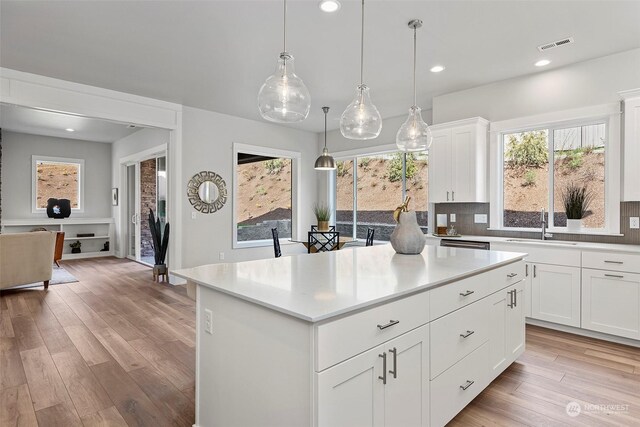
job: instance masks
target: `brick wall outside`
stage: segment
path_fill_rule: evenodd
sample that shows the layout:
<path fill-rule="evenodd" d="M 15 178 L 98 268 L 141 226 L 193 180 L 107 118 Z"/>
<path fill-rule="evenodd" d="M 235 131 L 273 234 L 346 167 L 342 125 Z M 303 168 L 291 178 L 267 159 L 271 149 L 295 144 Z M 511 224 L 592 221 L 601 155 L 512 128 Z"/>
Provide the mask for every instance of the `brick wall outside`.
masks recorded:
<path fill-rule="evenodd" d="M 141 207 L 141 246 L 140 251 L 142 257 L 154 256 L 152 240 L 148 217 L 150 208 L 154 211 L 154 215 L 157 215 L 156 198 L 156 159 L 149 159 L 140 163 Z"/>

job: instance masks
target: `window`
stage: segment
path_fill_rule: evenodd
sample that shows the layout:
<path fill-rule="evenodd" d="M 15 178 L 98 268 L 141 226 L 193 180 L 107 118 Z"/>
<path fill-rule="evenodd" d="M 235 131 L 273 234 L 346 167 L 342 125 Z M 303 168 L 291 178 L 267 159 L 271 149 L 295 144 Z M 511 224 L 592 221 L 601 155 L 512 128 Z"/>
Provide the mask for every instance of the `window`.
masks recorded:
<path fill-rule="evenodd" d="M 369 227 L 375 228 L 375 240 L 388 241 L 395 226 L 393 211 L 403 202 L 405 195 L 411 196 L 410 208 L 417 211 L 419 225 L 427 232 L 428 202 L 427 192 L 428 168 L 428 158 L 426 153 L 415 153 L 387 152 L 388 153 L 366 155 L 346 158 L 337 161 L 336 182 L 336 228 L 342 234 L 360 239 L 365 239 Z"/>
<path fill-rule="evenodd" d="M 607 138 L 607 120 L 596 120 L 577 124 L 546 126 L 534 129 L 506 133 L 502 133 L 502 158 L 503 228 L 532 228 L 539 229 L 541 225 L 541 210 L 545 209 L 547 220 L 550 228 L 564 228 L 568 224 L 563 203 L 563 194 L 571 184 L 585 188 L 590 198 L 589 206 L 582 220 L 582 228 L 594 231 L 604 231 L 607 226 L 607 180 L 606 176 Z"/>
<path fill-rule="evenodd" d="M 77 211 L 83 211 L 83 199 L 82 201 L 83 190 L 84 160 L 38 156 L 32 156 L 32 163 L 33 173 L 32 192 L 33 196 L 32 209 L 33 213 L 41 212 L 47 208 L 47 203 L 50 198 L 70 200 L 71 208 Z"/>
<path fill-rule="evenodd" d="M 237 143 L 234 155 L 235 159 L 235 168 L 234 214 L 235 218 L 234 247 L 271 245 L 272 228 L 277 228 L 280 239 L 289 239 L 293 237 L 295 211 L 294 194 L 296 171 L 295 162 L 298 154 L 266 149 L 267 148 L 244 146 Z"/>

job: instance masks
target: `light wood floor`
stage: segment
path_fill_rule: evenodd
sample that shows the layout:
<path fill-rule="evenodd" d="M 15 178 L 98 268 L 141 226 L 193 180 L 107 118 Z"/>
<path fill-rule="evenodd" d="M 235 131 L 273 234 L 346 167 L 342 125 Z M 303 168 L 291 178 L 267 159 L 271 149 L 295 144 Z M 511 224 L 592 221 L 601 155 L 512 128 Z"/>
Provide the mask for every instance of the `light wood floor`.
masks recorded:
<path fill-rule="evenodd" d="M 50 286 L 49 290 L 2 291 L 0 298 L 0 426 L 95 426 L 99 425 L 160 426 L 171 425 L 190 426 L 194 423 L 195 307 L 183 289 L 154 283 L 148 268 L 129 261 L 110 258 L 67 262 L 63 265 L 79 279 L 78 283 Z M 554 426 L 558 425 L 621 426 L 640 426 L 640 349 L 529 326 L 527 327 L 527 351 L 451 422 L 451 426 Z M 568 417 L 565 406 L 574 400 L 584 408 L 578 417 Z M 619 405 L 623 410 L 594 411 L 586 404 Z"/>

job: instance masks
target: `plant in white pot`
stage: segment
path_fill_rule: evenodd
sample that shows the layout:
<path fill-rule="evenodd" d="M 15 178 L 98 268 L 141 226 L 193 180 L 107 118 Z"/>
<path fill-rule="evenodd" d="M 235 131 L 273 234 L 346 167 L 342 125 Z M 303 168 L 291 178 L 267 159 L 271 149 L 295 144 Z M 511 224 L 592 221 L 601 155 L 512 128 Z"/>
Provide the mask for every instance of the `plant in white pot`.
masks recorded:
<path fill-rule="evenodd" d="M 390 241 L 393 248 L 398 254 L 420 254 L 424 248 L 426 242 L 426 238 L 417 222 L 416 212 L 408 210 L 408 205 L 411 198 L 407 195 L 403 204 L 396 209 L 393 214 L 394 218 L 398 224 L 396 226 L 390 237 Z"/>
<path fill-rule="evenodd" d="M 572 232 L 580 231 L 582 224 L 582 220 L 586 215 L 590 204 L 593 198 L 593 193 L 585 186 L 580 186 L 574 183 L 570 183 L 563 189 L 561 196 L 567 218 L 567 231 Z"/>
<path fill-rule="evenodd" d="M 314 214 L 316 218 L 317 222 L 318 231 L 329 231 L 329 222 L 331 217 L 331 213 L 329 208 L 326 204 L 322 203 L 316 203 L 313 208 Z"/>

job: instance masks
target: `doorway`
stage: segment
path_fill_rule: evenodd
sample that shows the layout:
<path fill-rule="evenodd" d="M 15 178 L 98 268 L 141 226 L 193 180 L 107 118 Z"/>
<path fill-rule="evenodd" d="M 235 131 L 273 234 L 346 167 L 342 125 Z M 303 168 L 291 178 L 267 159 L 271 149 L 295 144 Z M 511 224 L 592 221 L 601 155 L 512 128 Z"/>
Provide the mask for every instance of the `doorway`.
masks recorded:
<path fill-rule="evenodd" d="M 127 228 L 126 247 L 126 257 L 141 263 L 151 266 L 155 264 L 153 244 L 149 214 L 151 210 L 163 231 L 166 223 L 167 213 L 167 159 L 164 152 L 142 160 L 126 163 L 126 186 L 127 190 L 126 205 L 126 211 L 129 219 Z"/>

